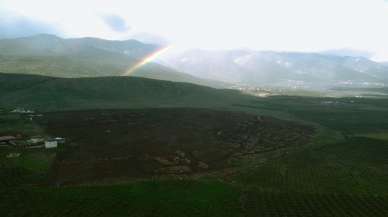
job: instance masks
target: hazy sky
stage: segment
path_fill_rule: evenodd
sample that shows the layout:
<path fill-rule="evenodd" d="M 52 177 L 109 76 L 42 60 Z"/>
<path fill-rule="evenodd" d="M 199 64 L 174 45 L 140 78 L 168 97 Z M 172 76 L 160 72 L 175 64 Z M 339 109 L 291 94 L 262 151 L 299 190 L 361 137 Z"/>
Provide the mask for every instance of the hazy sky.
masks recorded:
<path fill-rule="evenodd" d="M 370 51 L 376 53 L 375 59 L 388 60 L 388 1 L 384 0 L 247 0 L 108 0 L 68 0 L 64 1 L 46 0 L 0 0 L 0 28 L 9 25 L 15 25 L 24 20 L 31 25 L 35 23 L 38 27 L 31 28 L 35 31 L 39 31 L 44 26 L 47 32 L 60 34 L 67 37 L 92 36 L 114 39 L 126 39 L 134 35 L 148 35 L 149 39 L 159 39 L 155 35 L 165 38 L 178 49 L 187 48 L 225 49 L 244 48 L 263 50 L 302 51 L 315 51 L 342 48 L 350 48 Z M 12 21 L 20 19 L 17 23 Z M 10 32 L 15 31 L 8 28 Z"/>

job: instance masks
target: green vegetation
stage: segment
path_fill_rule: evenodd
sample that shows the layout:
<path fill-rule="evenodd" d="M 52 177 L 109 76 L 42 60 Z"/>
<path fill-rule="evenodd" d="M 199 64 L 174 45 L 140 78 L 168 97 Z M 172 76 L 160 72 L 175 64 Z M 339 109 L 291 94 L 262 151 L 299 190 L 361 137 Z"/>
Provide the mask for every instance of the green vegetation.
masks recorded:
<path fill-rule="evenodd" d="M 378 132 L 372 133 L 362 134 L 359 136 L 361 136 L 374 139 L 383 140 L 388 141 L 388 132 L 384 131 L 386 132 Z"/>
<path fill-rule="evenodd" d="M 51 151 L 34 150 L 30 151 L 23 151 L 20 156 L 21 157 L 8 159 L 9 162 L 5 163 L 14 167 L 17 167 L 24 168 L 31 171 L 39 173 L 45 173 L 49 171 L 51 163 L 55 156 L 55 152 Z"/>
<path fill-rule="evenodd" d="M 55 158 L 56 153 L 52 151 L 42 150 L 30 150 L 16 149 L 14 148 L 10 149 L 6 149 L 2 148 L 0 151 L 0 189 L 8 188 L 12 188 L 16 186 L 30 184 L 39 185 L 43 184 L 47 184 L 48 177 L 51 166 Z M 11 158 L 7 156 L 10 153 L 17 153 L 21 156 Z"/>
<path fill-rule="evenodd" d="M 155 107 L 227 107 L 231 105 L 233 101 L 239 101 L 243 98 L 250 98 L 241 94 L 236 91 L 226 90 L 217 90 L 207 87 L 184 83 L 178 83 L 131 77 L 113 77 L 91 78 L 75 78 L 71 79 L 26 75 L 0 74 L 0 106 L 8 108 L 22 107 L 42 111 L 75 110 L 113 108 L 132 108 Z"/>
<path fill-rule="evenodd" d="M 12 113 L 6 112 L 1 114 L 0 115 L 0 135 L 15 134 L 15 133 L 20 134 L 27 135 L 31 136 L 43 133 L 41 128 L 40 126 L 33 123 L 27 116 L 15 113 Z"/>
<path fill-rule="evenodd" d="M 272 149 L 268 152 L 250 153 L 234 162 L 232 168 L 219 167 L 223 170 L 191 177 L 185 174 L 163 177 L 150 176 L 147 182 L 137 178 L 118 180 L 124 185 L 113 185 L 113 182 L 91 183 L 85 182 L 83 186 L 47 187 L 30 187 L 30 185 L 44 184 L 49 179 L 48 172 L 36 178 L 38 174 L 52 170 L 56 166 L 50 167 L 52 152 L 42 153 L 33 151 L 21 154 L 20 159 L 2 160 L 1 179 L 7 187 L 1 188 L 0 209 L 4 216 L 219 216 L 388 216 L 388 157 L 388 142 L 385 135 L 388 130 L 388 98 L 331 98 L 282 96 L 258 98 L 229 90 L 220 90 L 184 83 L 177 83 L 139 78 L 127 78 L 117 77 L 65 79 L 40 76 L 1 74 L 0 79 L 0 106 L 6 108 L 2 114 L 0 133 L 19 132 L 28 135 L 39 133 L 52 135 L 63 134 L 71 139 L 69 143 L 89 143 L 98 145 L 73 147 L 96 155 L 106 147 L 117 147 L 109 153 L 118 154 L 130 149 L 118 149 L 129 138 L 142 138 L 150 144 L 159 147 L 165 144 L 175 152 L 178 143 L 170 137 L 161 137 L 156 131 L 152 131 L 153 138 L 166 138 L 170 141 L 149 139 L 149 134 L 140 130 L 160 126 L 166 134 L 175 135 L 169 129 L 178 132 L 190 132 L 189 137 L 199 139 L 193 145 L 199 145 L 204 149 L 221 141 L 214 137 L 222 126 L 234 125 L 233 117 L 238 117 L 236 123 L 245 122 L 251 117 L 270 115 L 282 126 L 266 125 L 257 138 L 268 138 L 270 147 L 285 140 L 289 149 Z M 299 146 L 290 145 L 296 127 L 301 125 L 314 127 L 316 133 L 312 139 Z M 16 107 L 20 107 L 45 112 L 42 118 L 29 121 L 25 116 L 6 112 Z M 57 156 L 67 154 L 75 158 L 92 159 L 96 156 L 60 152 Z M 130 122 L 145 123 L 132 133 L 127 132 Z M 206 108 L 214 113 L 197 116 L 193 108 Z M 218 149 L 205 156 L 215 157 L 223 153 Z M 119 168 L 124 165 L 135 165 L 121 162 L 112 166 Z M 243 130 L 241 135 L 251 135 L 250 130 Z M 99 169 L 88 164 L 83 169 Z M 239 135 L 232 128 L 229 133 Z M 214 134 L 205 134 L 210 128 Z M 102 136 L 106 131 L 113 135 Z M 170 111 L 169 115 L 160 111 Z M 226 115 L 228 121 L 222 121 Z"/>
<path fill-rule="evenodd" d="M 381 130 L 388 129 L 388 99 L 354 98 L 324 98 L 304 97 L 282 96 L 277 96 L 268 98 L 255 100 L 249 107 L 254 109 L 263 110 L 274 110 L 280 112 L 286 113 L 303 120 L 319 124 L 326 127 L 340 132 L 349 135 L 368 132 L 374 132 L 377 130 Z M 237 105 L 243 107 L 248 105 Z"/>
<path fill-rule="evenodd" d="M 57 188 L 43 188 L 21 189 L 7 192 L 0 202 L 2 216 L 37 216 L 41 217 L 58 216 L 133 216 L 144 217 L 148 216 L 167 217 L 173 216 L 180 217 L 201 216 L 205 217 L 222 216 L 230 217 L 249 216 L 274 216 L 333 217 L 343 217 L 347 216 L 362 217 L 370 216 L 381 217 L 387 216 L 388 212 L 387 204 L 388 198 L 377 196 L 362 196 L 335 194 L 276 193 L 259 191 L 241 191 L 235 187 L 224 183 L 212 181 L 196 181 L 185 180 L 181 181 L 143 181 L 132 184 L 111 186 L 90 186 Z"/>
<path fill-rule="evenodd" d="M 340 193 L 370 195 L 387 195 L 388 191 L 388 174 L 387 170 L 388 160 L 385 155 L 388 153 L 388 143 L 379 140 L 375 140 L 359 137 L 355 137 L 344 141 L 318 147 L 314 147 L 300 151 L 296 153 L 286 154 L 276 159 L 267 162 L 254 169 L 251 169 L 236 176 L 239 181 L 254 188 L 257 188 L 272 192 L 298 192 L 323 194 L 328 193 Z"/>
<path fill-rule="evenodd" d="M 39 188 L 24 190 L 22 198 L 20 192 L 11 192 L 5 207 L 3 207 L 2 216 L 21 216 L 25 215 L 32 216 L 119 216 L 218 216 L 240 216 L 238 198 L 238 191 L 234 188 L 227 185 L 215 182 L 173 181 L 168 181 L 158 182 L 148 181 L 130 185 L 118 186 L 86 187 L 47 188 L 45 189 Z M 14 208 L 19 206 L 19 210 Z"/>

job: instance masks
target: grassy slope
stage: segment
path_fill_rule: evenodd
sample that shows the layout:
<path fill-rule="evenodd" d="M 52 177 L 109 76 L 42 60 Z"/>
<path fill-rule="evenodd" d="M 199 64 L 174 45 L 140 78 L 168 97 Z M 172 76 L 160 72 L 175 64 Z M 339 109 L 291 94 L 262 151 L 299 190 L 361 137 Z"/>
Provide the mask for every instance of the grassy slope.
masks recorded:
<path fill-rule="evenodd" d="M 388 99 L 356 98 L 327 98 L 305 97 L 288 97 L 280 96 L 278 97 L 273 97 L 270 99 L 258 99 L 253 103 L 251 108 L 259 109 L 271 109 L 291 114 L 304 120 L 314 122 L 349 135 L 365 132 L 388 129 Z"/>
<path fill-rule="evenodd" d="M 0 77 L 0 106 L 10 108 L 18 106 L 44 111 L 78 109 L 109 108 L 161 107 L 169 107 L 173 106 L 188 107 L 220 107 L 229 106 L 233 103 L 250 97 L 244 96 L 235 91 L 225 90 L 218 90 L 207 87 L 194 85 L 187 83 L 178 83 L 131 77 L 119 77 L 85 78 L 69 79 L 38 76 L 1 74 Z"/>

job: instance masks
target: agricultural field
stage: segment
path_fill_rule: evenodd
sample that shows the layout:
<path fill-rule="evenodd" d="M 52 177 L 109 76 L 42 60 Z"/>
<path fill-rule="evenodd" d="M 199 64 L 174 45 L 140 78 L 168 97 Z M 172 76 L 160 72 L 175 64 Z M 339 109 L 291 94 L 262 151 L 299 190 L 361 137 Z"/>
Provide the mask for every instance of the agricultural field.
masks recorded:
<path fill-rule="evenodd" d="M 36 135 L 58 136 L 66 138 L 66 145 L 55 150 L 29 150 L 1 149 L 1 184 L 0 208 L 1 216 L 55 216 L 285 216 L 388 216 L 388 142 L 385 135 L 388 130 L 388 100 L 381 98 L 340 98 L 277 96 L 262 98 L 236 95 L 232 92 L 217 90 L 213 96 L 203 99 L 195 108 L 189 103 L 171 100 L 165 106 L 153 106 L 152 100 L 142 102 L 140 95 L 136 104 L 121 104 L 127 98 L 126 94 L 113 98 L 103 95 L 103 100 L 95 98 L 100 95 L 99 88 L 95 88 L 96 93 L 75 100 L 63 90 L 68 102 L 50 101 L 47 107 L 39 103 L 39 94 L 31 94 L 27 101 L 35 101 L 37 106 L 31 109 L 47 108 L 31 120 L 29 116 L 10 113 L 10 107 L 1 111 L 0 135 L 20 133 L 24 138 Z M 192 96 L 198 98 L 203 90 L 213 92 L 209 89 L 183 85 L 185 91 L 166 93 L 165 97 L 178 96 L 195 90 L 199 93 Z M 12 152 L 20 152 L 20 157 L 10 159 L 3 157 Z M 20 101 L 14 101 L 15 105 L 29 108 Z M 43 85 L 39 89 L 41 93 L 48 93 Z M 116 103 L 120 102 L 120 109 L 115 109 Z M 122 85 L 123 92 L 127 91 L 126 85 Z M 57 96 L 45 95 L 52 100 Z M 73 93 L 83 93 L 81 88 Z M 72 88 L 67 84 L 62 87 Z M 71 81 L 75 87 L 77 82 Z"/>
<path fill-rule="evenodd" d="M 16 186 L 25 184 L 32 185 L 47 185 L 48 176 L 50 172 L 51 166 L 56 156 L 56 152 L 51 150 L 25 150 L 5 149 L 0 150 L 0 175 L 1 179 L 0 184 L 0 188 Z M 11 153 L 16 153 L 21 156 L 11 158 L 7 157 Z"/>
<path fill-rule="evenodd" d="M 369 195 L 387 195 L 388 189 L 387 182 L 388 184 L 388 142 L 361 137 L 353 137 L 353 138 L 340 142 L 318 147 L 312 147 L 296 153 L 292 153 L 267 162 L 255 168 L 241 173 L 236 177 L 240 183 L 245 183 L 242 185 L 261 189 L 272 192 L 296 192 L 320 194 L 330 193 L 334 194 L 339 193 L 346 194 Z"/>
<path fill-rule="evenodd" d="M 12 134 L 20 134 L 26 136 L 36 135 L 37 134 L 42 133 L 42 131 L 39 125 L 34 124 L 27 115 L 12 113 L 7 110 L 2 111 L 4 112 L 0 112 L 0 137 L 1 135 Z"/>
<path fill-rule="evenodd" d="M 62 112 L 46 113 L 37 121 L 48 134 L 57 135 L 67 138 L 68 146 L 59 153 L 54 166 L 55 182 L 63 184 L 98 180 L 102 181 L 106 178 L 132 177 L 137 178 L 151 177 L 157 175 L 189 175 L 230 168 L 234 167 L 233 163 L 246 156 L 303 146 L 309 143 L 314 134 L 314 127 L 263 116 L 258 116 L 237 112 L 229 112 L 204 109 L 187 109 L 148 109 L 126 110 L 97 110 L 74 112 Z"/>
<path fill-rule="evenodd" d="M 384 217 L 388 215 L 388 198 L 383 196 L 363 195 L 328 194 L 313 194 L 293 192 L 285 193 L 278 193 L 255 190 L 243 191 L 231 185 L 220 182 L 203 180 L 199 181 L 187 180 L 173 181 L 142 181 L 132 184 L 108 186 L 86 186 L 76 187 L 20 189 L 17 191 L 7 192 L 7 203 L 1 203 L 0 207 L 5 211 L 2 216 L 38 216 L 42 217 L 57 216 L 137 216 L 141 217 L 152 216 L 160 216 L 164 217 L 175 216 L 181 217 L 200 216 L 208 217 L 215 216 L 239 217 L 248 216 L 264 216 L 327 217 L 331 216 L 346 217 L 350 216 L 359 217 L 365 217 L 369 216 Z"/>
<path fill-rule="evenodd" d="M 359 135 L 361 136 L 369 138 L 381 140 L 385 140 L 388 141 L 388 132 L 386 131 L 382 131 L 384 132 L 378 132 L 363 134 Z"/>

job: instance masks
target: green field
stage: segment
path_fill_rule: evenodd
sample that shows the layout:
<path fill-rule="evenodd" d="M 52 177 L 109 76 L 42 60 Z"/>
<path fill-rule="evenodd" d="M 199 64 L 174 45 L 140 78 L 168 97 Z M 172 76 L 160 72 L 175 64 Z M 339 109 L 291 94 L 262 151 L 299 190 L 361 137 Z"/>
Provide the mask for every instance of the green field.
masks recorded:
<path fill-rule="evenodd" d="M 12 188 L 16 186 L 25 185 L 43 185 L 47 184 L 50 169 L 56 155 L 55 151 L 43 150 L 0 149 L 0 175 L 1 179 L 0 186 L 1 189 L 8 188 Z M 9 158 L 5 157 L 10 153 L 20 153 L 20 156 L 16 158 Z"/>
<path fill-rule="evenodd" d="M 212 181 L 154 181 L 138 182 L 134 184 L 107 186 L 51 188 L 18 189 L 1 195 L 5 197 L 0 206 L 3 210 L 3 216 L 98 216 L 136 216 L 140 217 L 153 216 L 163 217 L 176 216 L 180 217 L 199 216 L 228 216 L 232 217 L 245 216 L 298 216 L 302 217 L 355 216 L 359 217 L 370 216 L 383 217 L 388 215 L 387 197 L 367 195 L 362 196 L 339 194 L 313 194 L 292 192 L 286 193 L 278 193 L 255 190 L 242 191 L 235 187 L 224 183 Z"/>

